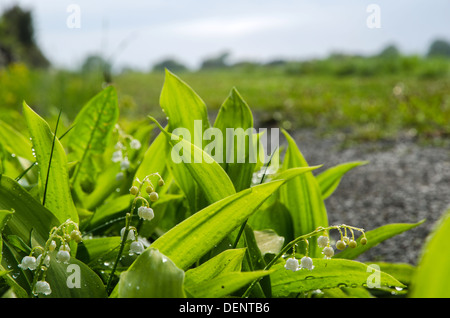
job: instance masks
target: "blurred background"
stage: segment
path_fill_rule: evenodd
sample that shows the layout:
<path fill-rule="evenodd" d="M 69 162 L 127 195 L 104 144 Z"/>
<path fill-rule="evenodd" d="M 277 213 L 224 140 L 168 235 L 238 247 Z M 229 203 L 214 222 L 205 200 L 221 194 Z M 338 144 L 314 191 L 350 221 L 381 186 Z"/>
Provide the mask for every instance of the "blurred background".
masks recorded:
<path fill-rule="evenodd" d="M 91 1 L 31 0 L 3 0 L 0 5 L 0 108 L 3 119 L 17 117 L 23 100 L 51 119 L 63 108 L 65 124 L 69 125 L 80 108 L 107 83 L 113 83 L 118 88 L 122 120 L 137 120 L 150 113 L 157 117 L 163 116 L 158 104 L 166 68 L 180 76 L 204 99 L 210 110 L 217 111 L 232 87 L 236 87 L 253 110 L 262 126 L 277 125 L 287 129 L 313 128 L 322 133 L 341 131 L 361 140 L 388 138 L 404 131 L 419 136 L 438 138 L 450 134 L 450 99 L 448 95 L 450 54 L 450 1 L 396 1 L 330 1 L 266 0 L 257 2 L 243 1 L 212 2 L 203 0 L 177 1 L 111 1 L 104 3 Z"/>

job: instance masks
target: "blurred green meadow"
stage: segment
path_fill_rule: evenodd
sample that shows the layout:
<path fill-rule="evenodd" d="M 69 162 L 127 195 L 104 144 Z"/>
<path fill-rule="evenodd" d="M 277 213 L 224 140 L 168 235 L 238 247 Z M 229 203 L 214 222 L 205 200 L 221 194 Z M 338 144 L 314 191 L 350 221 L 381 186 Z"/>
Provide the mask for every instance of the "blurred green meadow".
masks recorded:
<path fill-rule="evenodd" d="M 258 123 L 261 127 L 278 126 L 288 130 L 301 129 L 312 129 L 320 135 L 343 133 L 352 141 L 365 141 L 394 138 L 404 134 L 424 140 L 440 140 L 450 136 L 450 58 L 427 58 L 416 56 L 397 56 L 393 58 L 344 56 L 339 55 L 320 60 L 304 61 L 280 61 L 269 64 L 241 63 L 225 67 L 209 68 L 196 71 L 180 70 L 174 71 L 199 94 L 212 112 L 218 109 L 234 86 L 253 110 Z M 104 73 L 99 69 L 74 71 L 47 69 L 32 69 L 21 63 L 14 63 L 0 70 L 0 107 L 2 120 L 7 121 L 20 130 L 22 123 L 20 111 L 24 100 L 51 122 L 57 118 L 60 108 L 63 110 L 62 125 L 68 128 L 74 117 L 86 102 L 104 87 Z M 118 93 L 122 125 L 146 120 L 148 114 L 160 119 L 165 119 L 158 102 L 164 79 L 164 72 L 159 70 L 144 72 L 126 70 L 109 76 Z"/>

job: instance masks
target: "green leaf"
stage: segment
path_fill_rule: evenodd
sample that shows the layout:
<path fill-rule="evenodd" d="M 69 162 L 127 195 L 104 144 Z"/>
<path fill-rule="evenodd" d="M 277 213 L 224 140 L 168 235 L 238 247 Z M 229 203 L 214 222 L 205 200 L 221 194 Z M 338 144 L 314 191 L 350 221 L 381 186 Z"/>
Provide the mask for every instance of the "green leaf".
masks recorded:
<path fill-rule="evenodd" d="M 400 263 L 378 262 L 366 262 L 367 265 L 376 265 L 380 267 L 380 270 L 394 277 L 404 284 L 406 285 L 410 285 L 413 277 L 416 270 L 416 267 L 410 264 L 406 263 Z"/>
<path fill-rule="evenodd" d="M 58 139 L 54 135 L 46 121 L 37 114 L 24 102 L 23 105 L 23 112 L 27 122 L 28 128 L 32 137 L 33 146 L 35 150 L 39 169 L 41 186 L 40 187 L 40 194 L 42 198 L 46 186 L 47 188 L 45 205 L 58 219 L 62 223 L 69 219 L 78 223 L 78 215 L 75 206 L 73 202 L 69 185 L 67 167 L 67 158 L 63 147 Z M 53 154 L 50 153 L 54 141 Z M 48 183 L 44 185 L 47 179 Z M 47 177 L 48 172 L 51 174 Z"/>
<path fill-rule="evenodd" d="M 324 200 L 330 196 L 335 190 L 338 186 L 341 180 L 345 173 L 358 166 L 367 164 L 367 161 L 359 161 L 355 162 L 350 162 L 341 164 L 328 169 L 321 173 L 316 176 L 320 189 L 321 189 L 322 197 Z"/>
<path fill-rule="evenodd" d="M 272 273 L 272 269 L 268 271 L 237 272 L 230 272 L 222 274 L 210 280 L 204 282 L 197 285 L 192 286 L 188 286 L 186 289 L 187 292 L 194 297 L 201 298 L 216 298 L 223 297 L 229 295 L 254 281 L 255 280 L 268 275 Z"/>
<path fill-rule="evenodd" d="M 107 297 L 103 282 L 98 275 L 85 264 L 72 256 L 69 264 L 58 263 L 56 260 L 56 252 L 52 252 L 50 266 L 47 271 L 46 280 L 50 285 L 52 292 L 50 295 L 46 296 L 41 295 L 38 297 L 47 298 L 103 298 Z"/>
<path fill-rule="evenodd" d="M 250 157 L 250 148 L 254 145 L 250 145 L 250 141 L 254 142 L 253 129 L 253 115 L 248 105 L 242 98 L 237 90 L 234 87 L 225 101 L 220 108 L 213 127 L 220 129 L 223 137 L 222 144 L 222 149 L 215 149 L 216 152 L 222 150 L 222 154 L 220 162 L 223 168 L 229 176 L 233 183 L 237 191 L 250 187 L 253 173 L 257 162 Z M 244 153 L 240 159 L 244 159 L 242 163 L 238 163 L 238 153 L 243 150 Z M 238 141 L 242 139 L 243 145 L 238 149 Z M 248 137 L 248 141 L 245 141 L 246 132 L 249 132 Z M 231 154 L 235 154 L 231 163 Z M 232 131 L 234 134 L 227 133 Z M 255 152 L 255 160 L 257 155 Z"/>
<path fill-rule="evenodd" d="M 280 202 L 284 204 L 291 214 L 293 222 L 294 236 L 297 237 L 312 232 L 319 226 L 328 227 L 328 220 L 327 213 L 319 185 L 312 172 L 307 172 L 299 176 L 286 183 L 279 191 Z M 299 167 L 308 167 L 308 164 L 296 144 L 294 140 L 284 129 L 283 133 L 287 139 L 288 145 L 283 164 L 283 170 Z M 315 241 L 309 245 L 309 255 L 313 257 L 320 257 L 320 251 Z"/>
<path fill-rule="evenodd" d="M 32 152 L 31 147 L 32 149 L 32 144 L 30 140 L 23 135 L 12 127 L 6 123 L 0 120 L 0 144 L 2 144 L 8 152 L 15 155 L 26 159 L 33 162 L 35 159 Z"/>
<path fill-rule="evenodd" d="M 417 223 L 398 223 L 388 224 L 367 232 L 365 234 L 368 242 L 364 245 L 360 244 L 361 236 L 356 240 L 357 244 L 357 248 L 346 248 L 345 250 L 341 251 L 333 256 L 335 258 L 354 259 L 371 248 L 377 245 L 383 241 L 392 237 L 400 234 L 406 231 L 414 228 L 420 225 L 426 221 L 424 220 Z"/>
<path fill-rule="evenodd" d="M 253 229 L 258 230 L 272 230 L 276 232 L 280 236 L 284 237 L 286 242 L 290 242 L 295 238 L 293 232 L 292 219 L 291 215 L 285 206 L 277 200 L 276 200 L 265 208 L 252 215 L 249 219 L 249 223 Z"/>
<path fill-rule="evenodd" d="M 168 118 L 169 131 L 171 132 L 176 128 L 187 128 L 193 137 L 195 133 L 201 139 L 203 135 L 203 131 L 210 127 L 206 106 L 203 100 L 196 94 L 192 88 L 178 77 L 166 69 L 164 83 L 160 97 L 160 105 Z M 195 126 L 194 121 L 197 120 L 202 120 L 201 126 Z M 201 128 L 201 131 L 195 131 L 195 128 Z"/>
<path fill-rule="evenodd" d="M 279 253 L 284 245 L 285 239 L 284 237 L 277 235 L 277 233 L 270 229 L 266 230 L 259 231 L 255 230 L 254 233 L 257 244 L 262 256 L 266 254 L 273 254 L 275 255 Z"/>
<path fill-rule="evenodd" d="M 379 287 L 387 286 L 404 288 L 405 286 L 396 279 L 388 274 L 370 267 L 362 263 L 350 260 L 336 259 L 313 259 L 314 268 L 311 270 L 303 269 L 293 272 L 284 268 L 284 260 L 273 266 L 276 271 L 271 276 L 273 297 L 285 297 L 293 293 L 299 293 L 313 291 L 319 289 L 325 289 L 339 287 L 353 287 L 364 286 L 371 287 L 368 283 L 375 284 L 379 283 Z"/>
<path fill-rule="evenodd" d="M 172 132 L 176 129 L 179 128 L 187 131 L 193 139 L 192 143 L 204 150 L 203 134 L 206 129 L 210 127 L 206 106 L 202 99 L 195 93 L 193 89 L 178 77 L 166 69 L 164 83 L 160 97 L 160 105 L 167 117 L 168 121 L 168 132 Z M 204 196 L 198 187 L 199 187 L 183 165 L 174 164 L 167 152 L 165 159 L 159 160 L 167 160 L 167 164 L 177 183 L 184 193 L 188 201 L 191 212 L 195 212 L 205 206 Z"/>
<path fill-rule="evenodd" d="M 410 297 L 415 298 L 450 298 L 450 292 L 449 286 L 450 282 L 450 253 L 448 247 L 448 243 L 450 239 L 450 210 L 448 210 L 435 225 L 434 229 L 430 234 L 423 248 L 421 256 L 418 263 L 417 269 L 412 281 Z"/>
<path fill-rule="evenodd" d="M 12 216 L 14 212 L 14 210 L 0 210 L 0 234 L 2 233 L 5 226 L 9 220 Z"/>
<path fill-rule="evenodd" d="M 93 155 L 101 155 L 105 150 L 111 134 L 118 119 L 119 113 L 118 103 L 116 91 L 113 86 L 109 86 L 92 98 L 80 111 L 74 121 L 74 126 L 69 136 L 68 146 L 71 151 L 70 158 L 71 161 L 78 161 L 78 165 L 76 166 L 72 181 L 74 184 L 78 181 L 83 182 L 85 177 L 95 181 L 95 176 L 98 169 L 94 164 Z"/>
<path fill-rule="evenodd" d="M 156 120 L 152 119 L 166 136 L 171 146 L 173 147 L 177 144 L 179 144 L 183 150 L 179 158 L 181 161 L 178 163 L 174 163 L 175 166 L 182 166 L 183 170 L 187 170 L 190 175 L 189 177 L 194 179 L 205 195 L 208 202 L 213 203 L 235 193 L 235 190 L 233 184 L 228 176 L 219 164 L 215 161 L 204 151 L 188 141 L 180 138 L 180 137 L 164 130 Z M 194 158 L 205 158 L 200 162 L 196 163 Z M 172 152 L 167 161 L 173 161 Z"/>
<path fill-rule="evenodd" d="M 77 259 L 87 264 L 91 264 L 97 261 L 119 247 L 121 240 L 120 236 L 113 236 L 111 237 L 104 237 L 88 239 L 84 239 L 78 246 L 77 253 Z"/>
<path fill-rule="evenodd" d="M 176 298 L 185 297 L 183 288 L 184 276 L 184 271 L 178 268 L 169 258 L 153 248 L 149 248 L 136 259 L 127 271 L 121 273 L 118 285 L 118 297 L 123 298 Z"/>
<path fill-rule="evenodd" d="M 5 210 L 13 210 L 15 211 L 4 228 L 3 234 L 8 235 L 16 235 L 26 242 L 30 242 L 31 238 L 31 233 L 34 229 L 34 235 L 40 244 L 44 245 L 48 238 L 49 232 L 51 228 L 60 224 L 53 213 L 39 203 L 24 189 L 14 180 L 4 175 L 0 175 L 0 209 Z"/>
<path fill-rule="evenodd" d="M 133 180 L 142 180 L 149 174 L 158 172 L 161 176 L 165 182 L 165 186 L 159 187 L 156 183 L 156 191 L 160 194 L 166 192 L 172 178 L 172 177 L 166 163 L 168 145 L 166 137 L 163 133 L 159 133 L 145 153 L 144 157 L 135 174 Z"/>
<path fill-rule="evenodd" d="M 151 246 L 158 249 L 164 254 L 168 256 L 179 268 L 186 269 L 207 252 L 222 241 L 225 237 L 238 227 L 250 216 L 254 213 L 263 202 L 283 184 L 287 180 L 279 180 L 259 185 L 239 192 L 214 203 L 203 209 L 177 225 L 155 241 Z M 304 171 L 300 171 L 297 173 L 304 173 Z"/>
<path fill-rule="evenodd" d="M 246 251 L 243 247 L 238 249 L 232 249 L 226 250 L 215 256 L 199 266 L 192 269 L 186 271 L 185 280 L 185 286 L 188 290 L 189 287 L 212 279 L 222 274 L 232 272 L 241 271 L 242 262 Z"/>
<path fill-rule="evenodd" d="M 106 202 L 97 209 L 96 210 L 93 215 L 84 229 L 89 230 L 106 223 L 115 217 L 117 217 L 121 212 L 124 217 L 126 211 L 129 212 L 133 198 L 132 194 L 127 194 L 112 199 Z"/>

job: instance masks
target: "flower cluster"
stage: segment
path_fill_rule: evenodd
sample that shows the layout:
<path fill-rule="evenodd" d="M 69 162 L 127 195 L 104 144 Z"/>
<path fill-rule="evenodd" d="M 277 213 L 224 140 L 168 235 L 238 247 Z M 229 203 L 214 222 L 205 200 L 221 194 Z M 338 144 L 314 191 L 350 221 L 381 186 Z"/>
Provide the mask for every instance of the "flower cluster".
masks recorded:
<path fill-rule="evenodd" d="M 314 268 L 312 259 L 308 255 L 309 239 L 316 235 L 320 234 L 317 239 L 317 246 L 322 249 L 322 253 L 327 260 L 334 255 L 334 249 L 331 245 L 331 242 L 329 236 L 329 230 L 335 229 L 339 231 L 340 235 L 340 239 L 334 244 L 338 250 L 344 250 L 348 245 L 351 249 L 357 247 L 357 243 L 354 234 L 354 230 L 360 231 L 363 236 L 359 242 L 362 246 L 368 243 L 363 229 L 343 224 L 342 225 L 332 226 L 325 228 L 320 227 L 311 233 L 299 237 L 288 244 L 287 247 L 292 246 L 293 248 L 293 255 L 295 255 L 295 247 L 297 243 L 302 240 L 306 243 L 306 255 L 299 261 L 294 257 L 287 259 L 284 267 L 288 270 L 294 271 L 294 272 L 300 269 L 306 269 L 311 270 Z M 347 231 L 351 232 L 351 237 L 347 236 Z"/>
<path fill-rule="evenodd" d="M 343 224 L 338 226 L 330 227 L 338 230 L 340 234 L 340 239 L 336 241 L 335 245 L 337 250 L 343 250 L 348 246 L 351 248 L 357 248 L 357 243 L 354 234 L 354 230 L 358 230 L 358 231 L 362 232 L 363 236 L 360 240 L 360 244 L 364 246 L 367 242 L 367 238 L 365 236 L 364 230 Z M 334 250 L 330 243 L 330 239 L 326 230 L 326 234 L 318 237 L 317 241 L 318 247 L 323 248 L 322 252 L 325 258 L 331 258 L 334 254 Z M 347 235 L 347 231 L 351 231 L 351 239 Z M 345 229 L 343 234 L 342 229 Z"/>
<path fill-rule="evenodd" d="M 135 208 L 137 202 L 140 201 L 142 205 L 137 208 L 137 213 L 140 219 L 144 221 L 151 221 L 154 217 L 154 212 L 149 203 L 147 199 L 141 196 L 141 188 L 146 185 L 145 191 L 148 195 L 148 197 L 151 202 L 155 202 L 159 199 L 159 195 L 156 191 L 154 186 L 149 177 L 155 176 L 159 177 L 158 182 L 158 186 L 162 187 L 164 185 L 164 181 L 158 173 L 153 174 L 145 177 L 141 183 L 137 178 L 138 186 L 134 185 L 130 188 L 130 194 L 135 196 L 133 203 L 131 212 L 133 212 Z M 122 241 L 126 231 L 128 232 L 127 236 L 126 241 L 131 241 L 129 255 L 140 254 L 144 251 L 144 247 L 142 243 L 138 239 L 137 228 L 130 226 L 125 226 L 121 231 Z M 132 214 L 129 214 L 130 219 Z"/>
<path fill-rule="evenodd" d="M 149 202 L 155 202 L 160 198 L 155 187 L 151 181 L 151 177 L 158 177 L 157 185 L 161 188 L 165 184 L 163 179 L 157 172 L 146 176 L 141 182 L 138 178 L 136 181 L 137 185 L 133 185 L 130 189 L 130 194 L 134 196 L 130 212 L 126 214 L 125 225 L 120 231 L 121 241 L 120 249 L 107 283 L 107 290 L 109 290 L 116 267 L 121 257 L 126 244 L 129 243 L 129 255 L 137 255 L 143 253 L 145 249 L 143 242 L 140 238 L 139 240 L 137 228 L 131 225 L 133 214 L 136 209 L 140 222 L 147 221 L 151 221 L 155 215 L 153 210 L 150 206 Z M 145 185 L 145 191 L 148 196 L 148 200 L 143 196 L 141 194 L 141 190 Z M 141 204 L 137 206 L 139 202 Z"/>
<path fill-rule="evenodd" d="M 137 139 L 136 139 L 129 135 L 123 133 L 120 129 L 120 127 L 116 127 L 119 131 L 119 140 L 115 146 L 115 150 L 112 156 L 111 160 L 115 163 L 119 162 L 121 171 L 117 173 L 116 178 L 117 181 L 121 181 L 125 176 L 126 171 L 130 168 L 130 162 L 128 156 L 129 150 L 137 150 L 141 148 L 141 142 Z"/>
<path fill-rule="evenodd" d="M 53 256 L 57 262 L 67 264 L 71 261 L 69 242 L 73 241 L 77 243 L 81 242 L 82 236 L 77 224 L 69 219 L 58 227 L 54 227 L 50 232 L 49 237 L 44 247 L 40 246 L 36 246 L 31 250 L 30 254 L 24 257 L 19 265 L 22 270 L 27 270 L 36 271 L 34 277 L 32 288 L 32 292 L 36 296 L 40 294 L 48 295 L 51 294 L 51 288 L 49 283 L 45 281 L 47 271 L 50 266 Z M 58 245 L 59 245 L 58 251 L 56 252 Z"/>

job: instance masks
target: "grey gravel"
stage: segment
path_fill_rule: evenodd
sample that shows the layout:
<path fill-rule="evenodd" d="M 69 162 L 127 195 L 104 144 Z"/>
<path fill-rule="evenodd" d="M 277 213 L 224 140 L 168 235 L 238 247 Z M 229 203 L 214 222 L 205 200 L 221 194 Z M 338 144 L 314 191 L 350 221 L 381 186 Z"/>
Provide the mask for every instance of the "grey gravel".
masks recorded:
<path fill-rule="evenodd" d="M 339 136 L 319 138 L 311 131 L 298 131 L 292 134 L 309 165 L 324 164 L 319 172 L 338 164 L 351 161 L 370 161 L 367 165 L 357 167 L 346 173 L 336 191 L 325 201 L 328 213 L 329 224 L 347 224 L 361 227 L 368 231 L 389 223 L 415 223 L 426 218 L 426 222 L 419 226 L 387 240 L 374 247 L 359 257 L 359 261 L 373 261 L 402 262 L 416 265 L 426 238 L 435 223 L 450 206 L 450 149 L 446 147 L 427 146 L 419 145 L 414 138 L 399 138 L 398 140 L 369 142 L 346 148 L 341 147 L 344 137 Z"/>

